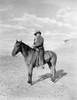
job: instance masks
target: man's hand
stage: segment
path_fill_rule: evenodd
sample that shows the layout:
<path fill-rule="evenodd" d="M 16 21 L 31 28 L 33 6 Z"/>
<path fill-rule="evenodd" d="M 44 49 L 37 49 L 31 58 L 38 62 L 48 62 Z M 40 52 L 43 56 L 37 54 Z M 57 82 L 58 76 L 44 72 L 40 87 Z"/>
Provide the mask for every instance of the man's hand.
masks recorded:
<path fill-rule="evenodd" d="M 36 50 L 37 51 L 39 52 L 39 49 L 37 47 Z"/>

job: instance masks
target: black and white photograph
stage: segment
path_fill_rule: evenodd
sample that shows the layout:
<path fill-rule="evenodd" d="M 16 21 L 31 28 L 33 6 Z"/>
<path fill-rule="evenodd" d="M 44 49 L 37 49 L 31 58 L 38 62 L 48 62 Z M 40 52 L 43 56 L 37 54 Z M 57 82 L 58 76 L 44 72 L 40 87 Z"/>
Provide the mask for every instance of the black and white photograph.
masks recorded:
<path fill-rule="evenodd" d="M 77 0 L 0 0 L 0 100 L 77 100 Z"/>

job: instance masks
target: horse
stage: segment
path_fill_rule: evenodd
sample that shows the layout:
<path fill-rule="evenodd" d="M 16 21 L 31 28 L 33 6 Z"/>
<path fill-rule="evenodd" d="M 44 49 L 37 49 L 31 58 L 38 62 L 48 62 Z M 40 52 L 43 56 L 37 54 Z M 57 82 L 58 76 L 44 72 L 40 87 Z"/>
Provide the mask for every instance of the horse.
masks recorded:
<path fill-rule="evenodd" d="M 37 67 L 36 66 L 36 50 L 28 45 L 21 41 L 16 40 L 16 42 L 12 51 L 12 55 L 13 57 L 19 53 L 20 51 L 23 56 L 25 60 L 27 66 L 28 72 L 28 83 L 31 84 L 32 84 L 32 80 L 33 68 Z M 44 64 L 48 64 L 49 68 L 51 71 L 51 79 L 54 83 L 55 80 L 56 68 L 57 56 L 55 52 L 51 51 L 47 51 L 49 50 L 45 51 L 44 52 Z"/>

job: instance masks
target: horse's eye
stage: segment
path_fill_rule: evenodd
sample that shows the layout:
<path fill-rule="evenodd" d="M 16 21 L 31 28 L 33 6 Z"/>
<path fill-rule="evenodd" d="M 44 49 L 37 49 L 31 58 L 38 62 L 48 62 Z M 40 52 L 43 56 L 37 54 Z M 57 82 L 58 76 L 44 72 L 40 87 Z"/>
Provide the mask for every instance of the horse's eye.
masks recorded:
<path fill-rule="evenodd" d="M 16 44 L 13 46 L 16 47 Z"/>
<path fill-rule="evenodd" d="M 19 47 L 18 45 L 17 47 Z"/>
<path fill-rule="evenodd" d="M 15 47 L 19 47 L 20 45 L 20 43 L 17 43 L 13 46 Z"/>
<path fill-rule="evenodd" d="M 16 46 L 19 47 L 19 45 Z"/>

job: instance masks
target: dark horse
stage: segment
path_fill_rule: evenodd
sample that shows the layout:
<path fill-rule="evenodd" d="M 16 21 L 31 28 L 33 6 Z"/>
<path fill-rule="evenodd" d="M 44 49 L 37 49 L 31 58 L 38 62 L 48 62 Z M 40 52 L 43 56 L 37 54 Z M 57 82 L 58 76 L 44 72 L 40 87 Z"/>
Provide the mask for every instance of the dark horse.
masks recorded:
<path fill-rule="evenodd" d="M 28 73 L 28 83 L 31 84 L 32 84 L 32 75 L 33 69 L 36 65 L 36 50 L 27 45 L 21 41 L 17 41 L 16 39 L 16 42 L 14 46 L 14 48 L 12 52 L 12 56 L 14 56 L 18 53 L 21 52 L 21 53 L 25 59 L 26 65 L 27 63 Z M 55 66 L 56 68 L 57 57 L 56 53 L 55 53 L 51 51 L 44 51 L 44 55 L 45 65 L 47 63 L 48 64 L 51 71 L 51 75 L 52 77 L 51 79 L 54 83 L 55 79 L 55 76 L 56 70 Z"/>

